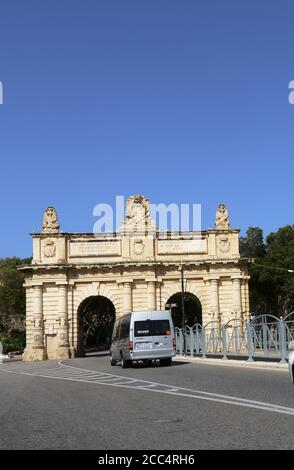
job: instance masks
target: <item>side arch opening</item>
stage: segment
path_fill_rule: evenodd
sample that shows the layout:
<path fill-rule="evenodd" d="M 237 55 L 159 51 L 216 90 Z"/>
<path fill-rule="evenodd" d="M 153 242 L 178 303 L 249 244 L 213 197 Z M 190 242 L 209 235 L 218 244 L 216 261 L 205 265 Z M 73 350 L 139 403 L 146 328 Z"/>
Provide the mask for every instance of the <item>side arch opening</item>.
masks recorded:
<path fill-rule="evenodd" d="M 77 356 L 83 356 L 91 352 L 107 350 L 110 348 L 111 336 L 115 319 L 115 308 L 112 302 L 106 297 L 98 295 L 88 297 L 81 302 L 78 309 L 78 339 Z"/>
<path fill-rule="evenodd" d="M 202 308 L 200 300 L 193 294 L 189 292 L 184 292 L 184 302 L 185 318 L 185 322 L 187 326 L 192 326 L 196 323 L 202 324 Z M 183 293 L 179 292 L 172 295 L 168 300 L 166 304 L 166 309 L 171 309 L 173 321 L 175 327 L 182 327 L 182 294 Z"/>

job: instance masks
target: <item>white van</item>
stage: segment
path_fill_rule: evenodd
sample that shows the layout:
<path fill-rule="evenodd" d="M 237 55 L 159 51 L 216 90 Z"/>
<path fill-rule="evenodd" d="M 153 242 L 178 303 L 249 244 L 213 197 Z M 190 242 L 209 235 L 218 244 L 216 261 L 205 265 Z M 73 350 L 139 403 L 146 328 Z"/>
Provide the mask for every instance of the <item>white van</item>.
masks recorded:
<path fill-rule="evenodd" d="M 113 366 L 120 362 L 123 369 L 130 366 L 133 362 L 159 360 L 162 365 L 171 365 L 172 358 L 176 353 L 176 343 L 173 323 L 170 310 L 162 311 L 150 311 L 132 312 L 123 316 L 117 320 L 114 325 L 110 350 L 111 364 Z"/>

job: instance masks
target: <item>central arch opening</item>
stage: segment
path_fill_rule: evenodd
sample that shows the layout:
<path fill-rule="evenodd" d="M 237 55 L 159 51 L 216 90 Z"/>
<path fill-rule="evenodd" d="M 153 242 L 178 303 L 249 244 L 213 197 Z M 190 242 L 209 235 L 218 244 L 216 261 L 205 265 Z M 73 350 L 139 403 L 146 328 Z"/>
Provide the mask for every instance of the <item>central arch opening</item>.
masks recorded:
<path fill-rule="evenodd" d="M 83 356 L 90 352 L 107 350 L 110 346 L 113 327 L 115 320 L 115 308 L 112 302 L 107 298 L 103 296 L 92 296 L 85 299 L 80 305 L 78 311 L 79 325 L 78 346 L 77 351 L 78 355 Z"/>
<path fill-rule="evenodd" d="M 184 301 L 185 321 L 186 325 L 191 326 L 197 323 L 202 324 L 202 308 L 200 300 L 193 294 L 189 292 L 184 292 Z M 178 292 L 171 296 L 168 300 L 166 305 L 166 309 L 171 309 L 172 316 L 175 328 L 176 327 L 182 328 L 182 293 Z"/>

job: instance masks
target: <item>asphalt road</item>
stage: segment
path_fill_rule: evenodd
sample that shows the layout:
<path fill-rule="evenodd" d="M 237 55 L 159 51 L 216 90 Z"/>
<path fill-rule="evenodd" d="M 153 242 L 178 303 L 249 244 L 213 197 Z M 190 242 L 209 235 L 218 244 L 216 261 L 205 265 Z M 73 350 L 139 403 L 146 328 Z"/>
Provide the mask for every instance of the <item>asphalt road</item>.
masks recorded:
<path fill-rule="evenodd" d="M 286 371 L 262 370 L 188 363 L 174 361 L 172 367 L 135 367 L 128 369 L 110 366 L 108 356 L 101 354 L 94 356 L 64 361 L 61 365 L 54 361 L 30 364 L 18 362 L 0 365 L 0 449 L 192 449 L 294 449 L 294 389 Z"/>

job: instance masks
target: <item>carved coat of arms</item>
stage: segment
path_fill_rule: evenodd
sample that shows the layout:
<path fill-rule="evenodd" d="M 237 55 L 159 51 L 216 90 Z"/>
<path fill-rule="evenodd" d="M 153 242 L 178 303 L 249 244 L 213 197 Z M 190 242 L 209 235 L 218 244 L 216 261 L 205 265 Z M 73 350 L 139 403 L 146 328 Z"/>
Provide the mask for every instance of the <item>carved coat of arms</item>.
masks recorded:
<path fill-rule="evenodd" d="M 145 246 L 143 240 L 141 239 L 135 239 L 134 242 L 133 247 L 133 251 L 134 255 L 139 255 L 143 254 Z"/>
<path fill-rule="evenodd" d="M 222 253 L 226 253 L 229 252 L 230 248 L 230 243 L 231 245 L 230 238 L 227 236 L 223 236 L 225 237 L 221 237 L 218 242 L 219 248 L 219 249 Z"/>
<path fill-rule="evenodd" d="M 56 253 L 56 246 L 54 240 L 48 239 L 50 240 L 46 240 L 45 242 L 43 251 L 45 259 L 46 258 L 50 258 L 55 257 Z"/>

